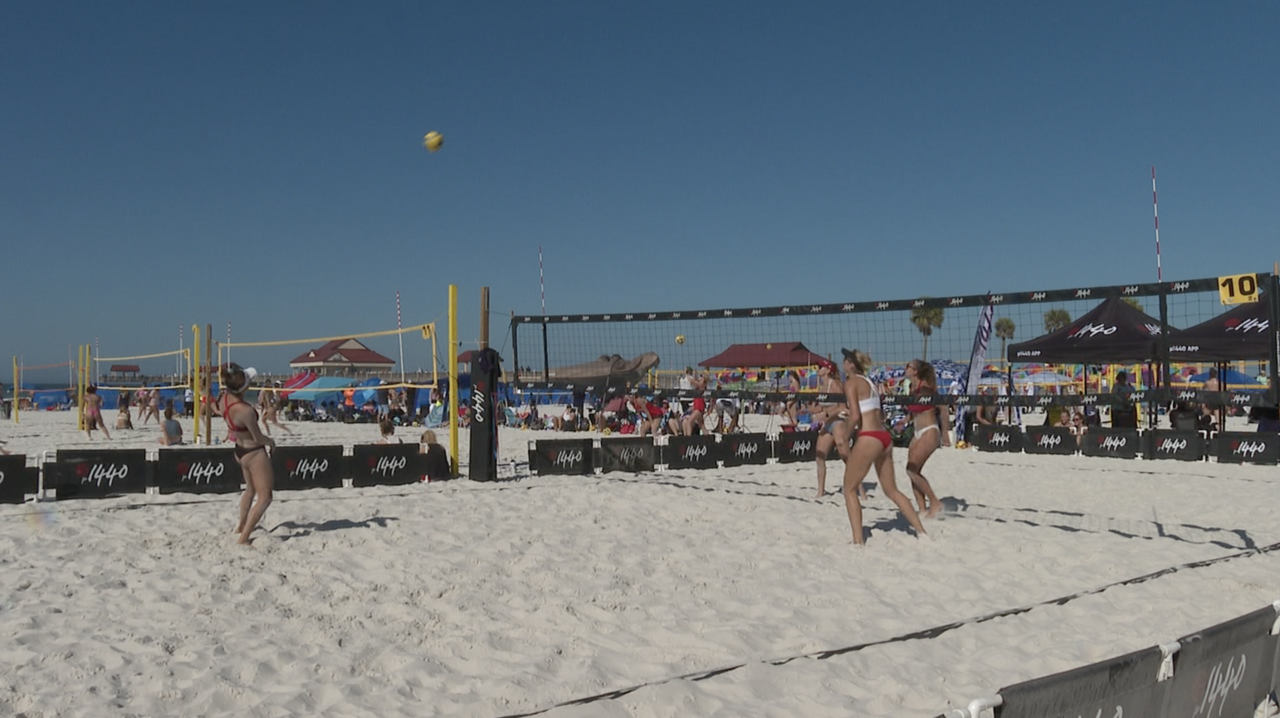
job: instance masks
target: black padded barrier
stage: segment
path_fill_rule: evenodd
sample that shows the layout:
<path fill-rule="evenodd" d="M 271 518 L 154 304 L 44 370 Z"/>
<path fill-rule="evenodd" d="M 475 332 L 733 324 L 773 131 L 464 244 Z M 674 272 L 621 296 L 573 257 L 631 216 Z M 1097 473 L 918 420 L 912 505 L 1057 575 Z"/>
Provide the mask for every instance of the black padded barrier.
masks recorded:
<path fill-rule="evenodd" d="M 1022 430 L 1017 426 L 975 424 L 974 429 L 973 443 L 980 451 L 1007 452 L 1022 452 L 1024 439 Z"/>
<path fill-rule="evenodd" d="M 594 473 L 593 454 L 593 441 L 589 439 L 565 440 L 539 441 L 530 443 L 529 458 L 531 473 L 537 475 L 564 474 L 577 475 Z"/>
<path fill-rule="evenodd" d="M 76 450 L 57 450 L 53 464 L 46 464 L 45 489 L 56 489 L 57 499 L 84 498 L 97 498 L 126 493 L 144 493 L 148 484 L 148 466 L 145 449 L 80 449 Z"/>
<path fill-rule="evenodd" d="M 1146 459 L 1170 459 L 1186 461 L 1202 461 L 1205 457 L 1206 442 L 1203 435 L 1196 431 L 1178 430 L 1156 430 L 1143 432 L 1143 454 Z"/>
<path fill-rule="evenodd" d="M 1156 682 L 1163 657 L 1159 649 L 1152 647 L 1109 660 L 1028 681 L 1000 689 L 1002 705 L 995 709 L 995 718 L 1042 718 L 1064 716 L 1096 716 L 1136 718 L 1156 718 L 1160 717 L 1167 683 Z"/>
<path fill-rule="evenodd" d="M 349 462 L 349 473 L 355 487 L 362 487 L 380 485 L 401 485 L 413 483 L 420 480 L 425 471 L 424 463 L 417 444 L 366 444 L 354 446 Z"/>
<path fill-rule="evenodd" d="M 286 447 L 276 446 L 271 453 L 271 460 L 275 490 L 301 490 L 319 488 L 341 488 L 348 473 L 342 446 L 308 446 Z"/>
<path fill-rule="evenodd" d="M 638 438 L 601 438 L 600 443 L 600 467 L 603 474 L 615 471 L 640 472 L 653 471 L 656 463 L 656 452 L 652 437 L 640 437 Z"/>
<path fill-rule="evenodd" d="M 772 448 L 767 435 L 763 433 L 745 433 L 743 434 L 729 434 L 721 437 L 720 446 L 723 465 L 727 467 L 765 464 L 772 454 Z"/>
<path fill-rule="evenodd" d="M 164 449 L 160 451 L 154 472 L 154 482 L 161 494 L 178 493 L 233 493 L 239 491 L 243 483 L 242 471 L 230 446 L 222 448 L 200 448 Z"/>
<path fill-rule="evenodd" d="M 1077 453 L 1080 446 L 1076 436 L 1069 428 L 1048 426 L 1030 426 L 1025 428 L 1024 433 L 1023 449 L 1026 453 L 1035 454 L 1069 455 Z"/>
<path fill-rule="evenodd" d="M 807 431 L 803 432 L 782 432 L 773 443 L 773 456 L 780 463 L 789 463 L 807 461 L 814 461 L 816 454 L 816 444 L 820 434 L 816 431 Z"/>
<path fill-rule="evenodd" d="M 35 491 L 26 491 L 26 478 L 25 455 L 0 455 L 0 503 L 23 503 L 26 493 L 35 493 Z"/>
<path fill-rule="evenodd" d="M 1280 462 L 1280 434 L 1256 432 L 1219 432 L 1214 436 L 1212 452 L 1220 463 L 1247 463 L 1273 465 Z"/>
<path fill-rule="evenodd" d="M 692 437 L 684 436 L 670 436 L 668 442 L 661 450 L 661 461 L 672 469 L 709 469 L 717 467 L 720 455 L 718 443 L 714 435 L 701 435 Z"/>
<path fill-rule="evenodd" d="M 1108 428 L 1095 426 L 1089 428 L 1081 439 L 1081 450 L 1086 456 L 1131 459 L 1136 458 L 1142 449 L 1141 439 L 1138 430 L 1130 428 Z"/>
<path fill-rule="evenodd" d="M 1270 632 L 1277 619 L 1276 609 L 1269 606 L 1179 639 L 1180 648 L 1174 659 L 1174 675 L 1171 683 L 1165 715 L 1169 718 L 1203 718 L 1207 716 L 1226 718 L 1251 718 L 1257 706 L 1270 693 L 1277 640 Z"/>

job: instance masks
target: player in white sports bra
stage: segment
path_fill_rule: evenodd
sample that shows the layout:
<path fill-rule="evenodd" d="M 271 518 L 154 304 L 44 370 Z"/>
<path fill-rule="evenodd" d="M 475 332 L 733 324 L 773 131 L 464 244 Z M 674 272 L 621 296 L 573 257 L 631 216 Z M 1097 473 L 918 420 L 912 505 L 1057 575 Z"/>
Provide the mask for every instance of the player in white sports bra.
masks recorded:
<path fill-rule="evenodd" d="M 856 489 L 873 465 L 885 495 L 894 503 L 920 537 L 927 534 L 909 498 L 896 487 L 892 457 L 892 441 L 884 427 L 878 391 L 865 374 L 872 362 L 865 352 L 842 349 L 846 379 L 844 383 L 847 404 L 851 409 L 849 418 L 850 428 L 858 431 L 846 467 L 844 478 L 844 496 L 854 545 L 863 545 L 862 507 Z"/>

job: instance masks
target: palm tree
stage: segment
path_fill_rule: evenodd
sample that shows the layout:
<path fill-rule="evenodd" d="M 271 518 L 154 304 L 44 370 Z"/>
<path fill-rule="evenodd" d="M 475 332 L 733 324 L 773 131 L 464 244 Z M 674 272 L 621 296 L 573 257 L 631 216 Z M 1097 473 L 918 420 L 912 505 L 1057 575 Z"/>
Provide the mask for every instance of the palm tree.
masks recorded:
<path fill-rule="evenodd" d="M 1001 341 L 1001 362 L 1004 362 L 1006 354 L 1005 351 L 1007 341 L 1014 337 L 1016 326 L 1012 319 L 1006 317 L 1002 317 L 994 323 L 994 333 Z"/>
<path fill-rule="evenodd" d="M 924 338 L 924 342 L 921 359 L 927 361 L 927 351 L 928 339 L 933 329 L 942 327 L 944 319 L 944 309 L 940 307 L 928 308 L 919 306 L 912 309 L 910 318 L 913 325 L 920 331 Z M 921 299 L 928 299 L 928 297 L 921 297 Z"/>
<path fill-rule="evenodd" d="M 1140 312 L 1144 312 L 1143 305 L 1136 298 L 1130 297 L 1123 297 L 1122 300 L 1130 306 Z"/>
<path fill-rule="evenodd" d="M 1044 317 L 1044 326 L 1046 333 L 1052 332 L 1063 328 L 1067 326 L 1071 323 L 1072 319 L 1069 313 L 1063 309 L 1052 309 L 1045 312 Z"/>

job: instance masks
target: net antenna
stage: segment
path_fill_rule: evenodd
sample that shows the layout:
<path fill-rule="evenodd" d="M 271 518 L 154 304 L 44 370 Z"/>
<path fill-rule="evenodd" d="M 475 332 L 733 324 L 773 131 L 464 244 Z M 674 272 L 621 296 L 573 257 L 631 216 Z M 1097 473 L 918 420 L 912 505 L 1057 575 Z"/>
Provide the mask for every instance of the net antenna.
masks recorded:
<path fill-rule="evenodd" d="M 1158 207 L 1156 187 L 1156 169 L 1153 165 L 1151 169 L 1153 200 L 1153 207 L 1155 230 L 1155 246 L 1157 266 L 1157 278 L 1158 282 L 1162 282 L 1161 258 L 1160 253 L 1159 228 L 1158 217 Z"/>

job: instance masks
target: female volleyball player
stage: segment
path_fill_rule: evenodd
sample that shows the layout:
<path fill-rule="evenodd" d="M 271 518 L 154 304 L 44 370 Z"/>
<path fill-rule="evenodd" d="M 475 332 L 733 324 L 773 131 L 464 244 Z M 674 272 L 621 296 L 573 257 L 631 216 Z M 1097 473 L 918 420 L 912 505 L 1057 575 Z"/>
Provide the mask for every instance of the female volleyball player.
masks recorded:
<path fill-rule="evenodd" d="M 273 473 L 268 449 L 275 447 L 275 441 L 261 432 L 257 411 L 242 398 L 250 383 L 250 374 L 235 363 L 223 365 L 220 371 L 220 378 L 223 391 L 219 407 L 228 427 L 229 435 L 235 442 L 234 452 L 242 471 L 246 488 L 239 505 L 239 522 L 235 531 L 239 534 L 239 543 L 247 546 L 251 543 L 249 538 L 272 501 Z"/>
<path fill-rule="evenodd" d="M 816 443 L 815 455 L 818 489 L 817 498 L 825 497 L 826 475 L 826 459 L 832 447 L 835 447 L 841 460 L 847 463 L 850 453 L 849 411 L 843 401 L 820 402 L 813 414 L 814 419 L 823 422 Z M 819 392 L 844 396 L 844 388 L 834 363 L 824 359 L 819 362 L 818 369 L 820 379 Z M 859 480 L 857 488 L 859 500 L 866 500 L 865 488 Z"/>
<path fill-rule="evenodd" d="M 923 466 L 939 446 L 950 446 L 950 419 L 947 405 L 933 405 L 913 404 L 906 407 L 907 412 L 914 417 L 914 434 L 909 446 L 906 468 L 919 509 L 928 518 L 934 518 L 941 509 L 941 504 L 929 481 L 922 474 Z M 911 380 L 914 396 L 933 395 L 937 393 L 936 373 L 932 365 L 922 360 L 913 360 L 906 366 L 906 376 Z"/>
<path fill-rule="evenodd" d="M 846 376 L 844 387 L 849 414 L 849 427 L 858 431 L 844 474 L 844 495 L 854 545 L 863 545 L 862 507 L 857 495 L 857 488 L 873 465 L 885 494 L 898 508 L 919 536 L 925 535 L 925 530 L 909 498 L 897 489 L 894 476 L 891 447 L 893 441 L 884 427 L 878 392 L 865 373 L 872 363 L 870 357 L 862 351 L 843 349 L 843 366 Z"/>
<path fill-rule="evenodd" d="M 101 413 L 102 405 L 102 399 L 97 393 L 97 385 L 91 385 L 86 390 L 84 401 L 84 421 L 88 438 L 92 439 L 95 428 L 100 429 L 107 439 L 111 438 L 107 429 Z"/>

